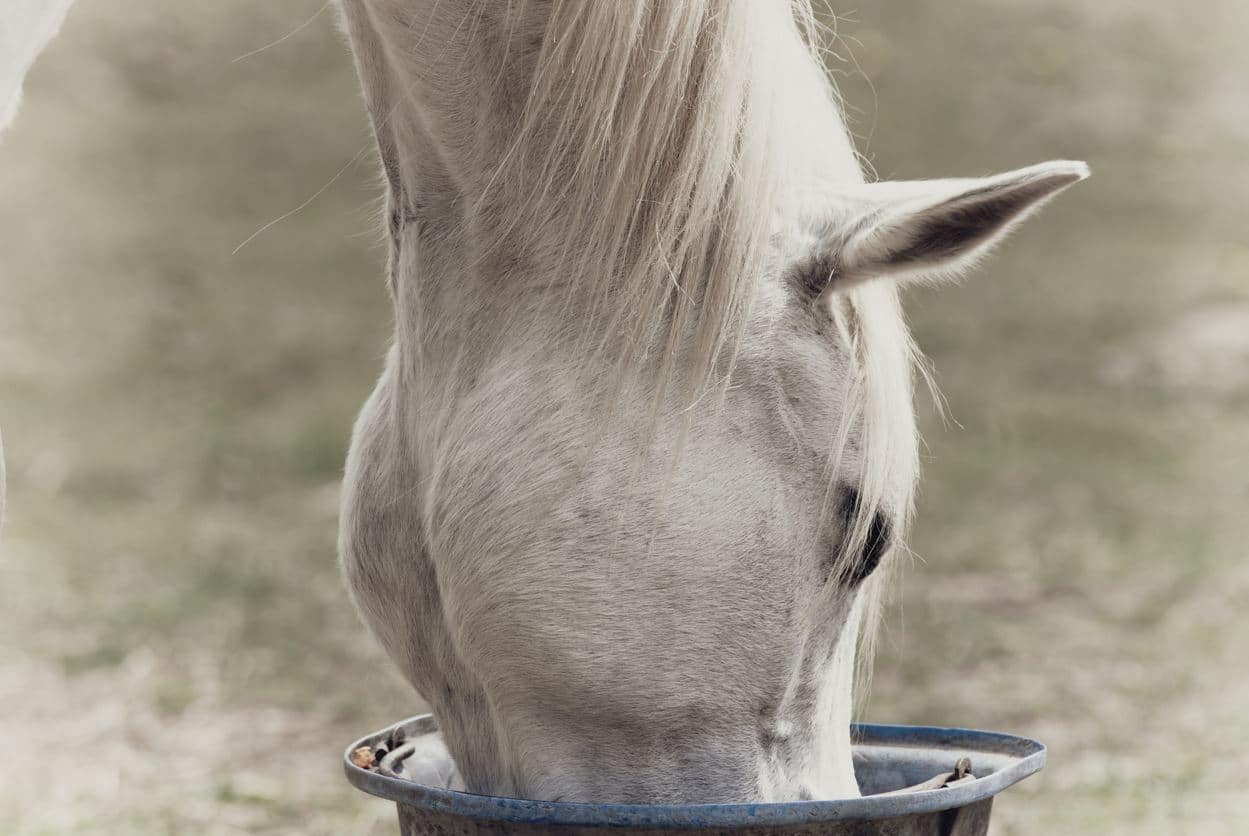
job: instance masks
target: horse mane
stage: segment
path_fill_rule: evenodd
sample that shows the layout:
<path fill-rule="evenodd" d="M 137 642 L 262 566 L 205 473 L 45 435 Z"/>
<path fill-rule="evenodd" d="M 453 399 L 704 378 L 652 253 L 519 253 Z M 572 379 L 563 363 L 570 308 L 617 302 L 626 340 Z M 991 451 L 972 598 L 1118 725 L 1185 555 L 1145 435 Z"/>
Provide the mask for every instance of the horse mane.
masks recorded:
<path fill-rule="evenodd" d="M 739 338 L 755 287 L 766 269 L 768 235 L 785 162 L 778 158 L 778 102 L 766 65 L 784 45 L 775 4 L 708 1 L 625 3 L 554 0 L 517 139 L 504 164 L 509 181 L 522 183 L 529 209 L 553 208 L 562 227 L 552 236 L 557 240 L 555 262 L 593 335 L 595 351 L 609 347 L 629 365 L 658 349 L 664 385 L 679 354 L 694 392 L 716 383 L 718 359 Z M 798 0 L 794 6 L 809 17 L 809 0 Z"/>
<path fill-rule="evenodd" d="M 569 305 L 583 320 L 586 357 L 612 356 L 623 371 L 643 366 L 657 371 L 657 405 L 679 376 L 690 403 L 727 386 L 753 300 L 774 267 L 768 241 L 790 195 L 829 174 L 862 181 L 861 169 L 847 139 L 839 102 L 822 63 L 819 25 L 810 0 L 779 2 L 590 2 L 554 0 L 516 136 L 493 181 L 519 185 L 545 261 L 566 283 Z M 853 424 L 863 421 L 858 502 L 845 543 L 847 555 L 864 546 L 876 511 L 887 503 L 898 519 L 909 519 L 917 465 L 911 374 L 917 357 L 892 284 L 878 281 L 848 291 L 859 370 L 844 391 L 845 420 L 829 460 L 839 462 Z M 882 585 L 880 571 L 864 586 L 860 662 L 868 662 Z M 829 472 L 830 500 L 839 474 Z"/>

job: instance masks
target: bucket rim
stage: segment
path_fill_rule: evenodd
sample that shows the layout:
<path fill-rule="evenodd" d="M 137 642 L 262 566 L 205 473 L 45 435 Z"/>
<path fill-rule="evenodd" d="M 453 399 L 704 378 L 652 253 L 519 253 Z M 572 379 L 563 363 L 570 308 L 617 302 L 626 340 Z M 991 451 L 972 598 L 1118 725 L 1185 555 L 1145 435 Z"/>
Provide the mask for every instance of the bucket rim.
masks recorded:
<path fill-rule="evenodd" d="M 984 776 L 939 789 L 841 799 L 782 802 L 744 802 L 684 804 L 648 804 L 539 801 L 477 794 L 420 784 L 410 780 L 381 774 L 352 764 L 350 756 L 358 747 L 380 745 L 395 728 L 402 727 L 410 736 L 435 732 L 438 725 L 431 714 L 422 714 L 356 740 L 343 753 L 345 776 L 353 786 L 371 795 L 435 813 L 488 821 L 549 825 L 673 828 L 781 825 L 846 820 L 868 820 L 929 813 L 958 808 L 989 798 L 1040 770 L 1045 765 L 1047 748 L 1039 741 L 1006 733 L 973 729 L 885 724 L 851 724 L 855 751 L 877 747 L 888 749 L 942 750 L 956 756 L 981 754 L 1007 758 L 1009 762 Z"/>

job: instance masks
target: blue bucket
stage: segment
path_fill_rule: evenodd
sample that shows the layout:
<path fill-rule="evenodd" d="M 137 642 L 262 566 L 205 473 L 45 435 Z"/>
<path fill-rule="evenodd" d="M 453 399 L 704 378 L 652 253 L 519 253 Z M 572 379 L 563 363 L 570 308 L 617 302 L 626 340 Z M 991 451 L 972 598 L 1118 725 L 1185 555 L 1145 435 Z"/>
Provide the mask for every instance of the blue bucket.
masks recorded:
<path fill-rule="evenodd" d="M 864 796 L 858 798 L 794 802 L 669 805 L 605 804 L 535 801 L 478 795 L 420 784 L 353 764 L 351 754 L 363 746 L 377 751 L 400 730 L 408 741 L 437 731 L 433 715 L 422 715 L 355 741 L 343 756 L 347 778 L 356 788 L 397 803 L 402 836 L 418 834 L 564 834 L 571 836 L 608 833 L 665 835 L 683 832 L 740 836 L 779 836 L 783 834 L 823 834 L 844 836 L 984 836 L 994 795 L 1044 767 L 1046 749 L 1037 741 L 999 733 L 963 729 L 867 724 L 853 726 L 855 771 Z"/>

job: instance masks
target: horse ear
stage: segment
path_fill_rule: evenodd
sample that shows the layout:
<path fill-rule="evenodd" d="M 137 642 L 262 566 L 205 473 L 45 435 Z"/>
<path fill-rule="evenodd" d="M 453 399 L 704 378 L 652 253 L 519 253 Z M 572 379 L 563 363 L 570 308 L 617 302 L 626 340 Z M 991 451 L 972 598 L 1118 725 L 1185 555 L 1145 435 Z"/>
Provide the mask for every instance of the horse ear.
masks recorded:
<path fill-rule="evenodd" d="M 816 260 L 831 268 L 826 275 L 829 290 L 841 290 L 870 279 L 887 277 L 902 281 L 926 281 L 955 276 L 968 269 L 1017 224 L 1059 192 L 1089 175 L 1088 166 L 1084 162 L 1053 161 L 986 178 L 877 183 L 865 185 L 851 196 L 859 211 L 855 220 L 827 244 L 827 252 Z"/>

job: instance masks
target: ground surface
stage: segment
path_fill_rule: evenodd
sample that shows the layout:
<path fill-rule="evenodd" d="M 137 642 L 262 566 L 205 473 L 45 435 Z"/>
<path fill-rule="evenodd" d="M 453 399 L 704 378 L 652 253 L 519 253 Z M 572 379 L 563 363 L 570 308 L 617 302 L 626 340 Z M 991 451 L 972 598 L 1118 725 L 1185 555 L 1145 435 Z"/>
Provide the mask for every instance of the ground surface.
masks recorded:
<path fill-rule="evenodd" d="M 232 63 L 313 16 L 318 1 L 172 3 L 84 0 L 30 81 L 25 111 L 0 147 L 0 417 L 11 462 L 11 510 L 0 567 L 0 830 L 6 833 L 394 833 L 390 809 L 347 788 L 336 760 L 348 739 L 420 708 L 358 625 L 339 584 L 333 551 L 337 478 L 352 418 L 381 363 L 389 322 L 373 219 L 373 166 L 355 81 L 326 12 L 280 45 Z M 925 407 L 926 469 L 915 552 L 888 621 L 868 715 L 873 720 L 995 727 L 1040 737 L 1051 745 L 1050 768 L 1003 799 L 995 815 L 998 833 L 1244 833 L 1249 802 L 1249 560 L 1249 239 L 1244 228 L 1249 182 L 1249 61 L 1237 38 L 1249 28 L 1249 5 L 1215 0 L 1195 20 L 1183 5 L 1121 0 L 954 0 L 936 5 L 888 0 L 839 26 L 859 64 L 836 62 L 864 149 L 883 178 L 976 174 L 1053 157 L 1088 158 L 1095 172 L 962 287 L 912 294 L 908 307 L 958 423 L 945 426 Z M 234 246 L 329 183 L 316 200 L 233 255 Z"/>

